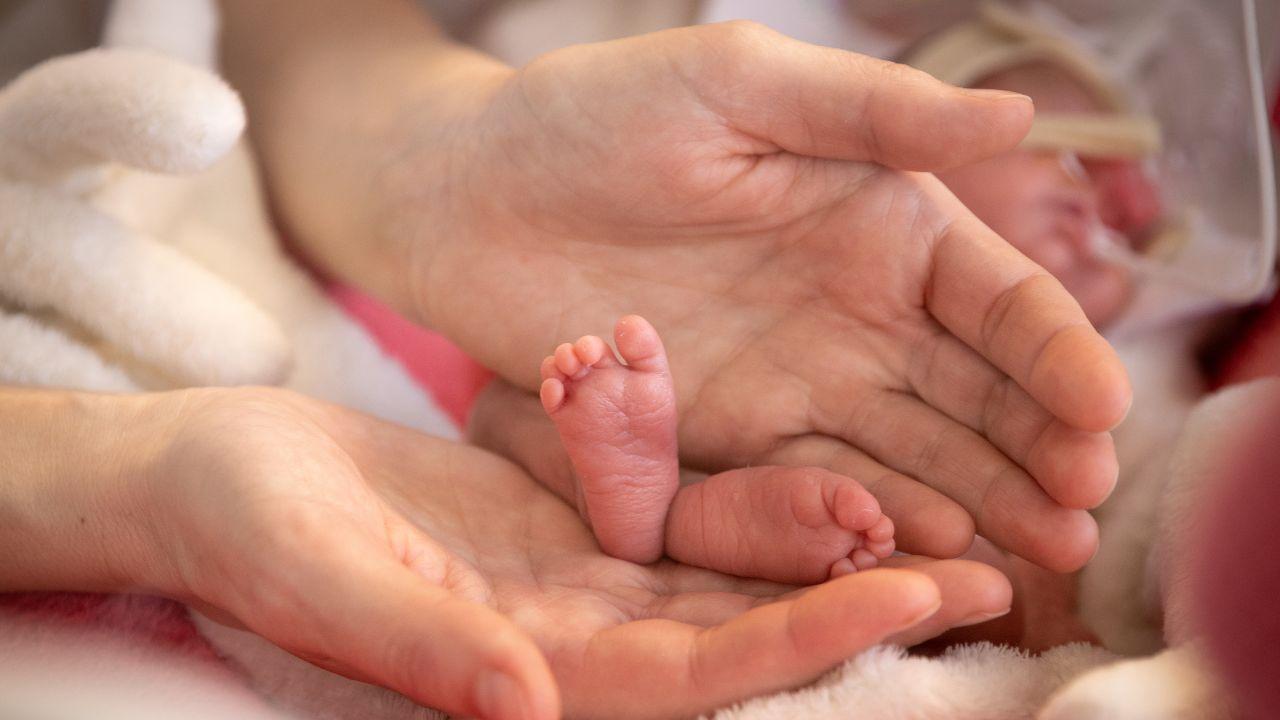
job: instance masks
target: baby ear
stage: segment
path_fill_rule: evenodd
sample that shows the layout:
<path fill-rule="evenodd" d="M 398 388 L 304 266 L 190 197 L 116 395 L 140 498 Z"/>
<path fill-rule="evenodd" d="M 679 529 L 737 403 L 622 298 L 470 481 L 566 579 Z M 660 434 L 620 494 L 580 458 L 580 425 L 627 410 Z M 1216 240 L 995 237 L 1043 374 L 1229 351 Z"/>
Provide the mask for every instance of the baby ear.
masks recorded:
<path fill-rule="evenodd" d="M 244 108 L 236 92 L 214 74 L 150 51 L 114 48 L 91 50 L 46 61 L 22 74 L 0 93 L 0 175 L 33 182 L 58 182 L 79 171 L 110 162 L 159 173 L 189 173 L 205 169 L 230 150 L 245 128 Z"/>

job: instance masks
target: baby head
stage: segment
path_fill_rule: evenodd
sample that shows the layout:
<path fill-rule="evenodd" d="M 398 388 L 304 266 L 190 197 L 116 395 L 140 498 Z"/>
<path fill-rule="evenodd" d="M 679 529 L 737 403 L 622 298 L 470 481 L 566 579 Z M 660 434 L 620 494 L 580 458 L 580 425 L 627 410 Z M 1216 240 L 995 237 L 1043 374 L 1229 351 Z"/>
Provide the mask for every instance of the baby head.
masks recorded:
<path fill-rule="evenodd" d="M 981 162 L 938 174 L 939 178 L 987 225 L 1055 277 L 1070 291 L 1096 326 L 1104 326 L 1123 309 L 1133 287 L 1129 271 L 1098 256 L 1095 234 L 1101 226 L 1113 231 L 1110 237 L 1140 249 L 1161 212 L 1158 190 L 1135 159 L 1092 157 L 1070 151 L 1018 148 Z M 1038 112 L 1084 114 L 1102 109 L 1089 90 L 1065 71 L 1047 62 L 1037 62 L 994 73 L 976 86 L 1011 90 L 1033 97 Z"/>
<path fill-rule="evenodd" d="M 1123 310 L 1134 286 L 1129 270 L 1105 259 L 1099 251 L 1099 235 L 1136 250 L 1143 249 L 1162 211 L 1158 189 L 1142 170 L 1140 155 L 1156 141 L 1140 119 L 1124 114 L 1119 93 L 1064 39 L 1055 37 L 1017 17 L 1002 13 L 948 32 L 909 55 L 907 61 L 958 85 L 1015 91 L 1031 97 L 1036 104 L 1037 126 L 1020 147 L 978 163 L 937 174 L 940 179 L 988 226 L 1062 282 L 1097 327 L 1105 326 Z"/>

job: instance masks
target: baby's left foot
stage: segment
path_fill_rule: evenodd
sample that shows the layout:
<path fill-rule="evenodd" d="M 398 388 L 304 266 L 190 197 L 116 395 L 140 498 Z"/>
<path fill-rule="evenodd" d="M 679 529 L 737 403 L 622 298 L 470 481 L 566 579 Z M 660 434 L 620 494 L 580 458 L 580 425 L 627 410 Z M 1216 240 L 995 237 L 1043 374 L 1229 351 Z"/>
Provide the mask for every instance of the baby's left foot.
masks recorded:
<path fill-rule="evenodd" d="M 740 576 L 800 584 L 811 584 L 874 567 L 894 552 L 894 525 L 881 511 L 876 499 L 855 480 L 820 468 L 756 467 L 725 471 L 679 489 L 667 519 L 665 542 L 667 554 L 678 561 Z"/>
<path fill-rule="evenodd" d="M 586 515 L 602 549 L 612 556 L 638 563 L 654 562 L 662 556 L 664 523 L 678 480 L 676 399 L 663 345 L 655 329 L 640 316 L 626 316 L 617 323 L 614 335 L 620 360 L 600 337 L 586 335 L 573 344 L 565 343 L 543 362 L 540 394 L 543 406 L 555 425 L 575 470 Z"/>

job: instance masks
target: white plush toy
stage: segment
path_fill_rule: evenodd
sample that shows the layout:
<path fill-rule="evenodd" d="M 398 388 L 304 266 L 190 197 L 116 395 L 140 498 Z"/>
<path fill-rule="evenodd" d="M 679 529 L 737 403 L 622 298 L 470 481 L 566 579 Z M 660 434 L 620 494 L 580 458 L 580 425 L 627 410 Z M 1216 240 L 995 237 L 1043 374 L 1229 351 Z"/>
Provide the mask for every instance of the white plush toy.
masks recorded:
<path fill-rule="evenodd" d="M 111 7 L 102 48 L 48 60 L 22 74 L 0 93 L 0 382 L 108 391 L 159 390 L 186 386 L 260 384 L 281 385 L 444 436 L 456 437 L 456 428 L 396 363 L 383 354 L 368 334 L 341 311 L 283 250 L 269 218 L 252 157 L 241 137 L 246 119 L 239 97 L 214 73 L 217 12 L 212 0 L 120 0 Z"/>
<path fill-rule="evenodd" d="M 46 62 L 17 78 L 0 96 L 0 292 L 11 312 L 0 311 L 0 381 L 19 384 L 61 385 L 106 390 L 130 390 L 149 385 L 275 383 L 283 379 L 292 355 L 282 329 L 242 292 L 181 253 L 91 205 L 93 197 L 121 179 L 114 165 L 165 173 L 189 173 L 206 169 L 229 151 L 244 129 L 244 112 L 235 94 L 216 78 L 191 66 L 146 51 L 120 49 L 91 51 Z M 131 377 L 124 366 L 145 367 L 147 377 Z"/>

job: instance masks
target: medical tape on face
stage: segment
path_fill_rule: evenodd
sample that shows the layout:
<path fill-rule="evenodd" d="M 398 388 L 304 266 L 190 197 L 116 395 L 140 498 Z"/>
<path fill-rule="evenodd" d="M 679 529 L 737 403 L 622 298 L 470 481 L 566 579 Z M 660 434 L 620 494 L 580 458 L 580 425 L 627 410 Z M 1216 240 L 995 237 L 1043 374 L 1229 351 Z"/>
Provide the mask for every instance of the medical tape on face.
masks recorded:
<path fill-rule="evenodd" d="M 1040 62 L 1060 68 L 1081 83 L 1107 112 L 1127 112 L 1129 105 L 1128 96 L 1103 72 L 1101 60 L 1084 47 L 1055 35 L 1028 16 L 999 3 L 989 1 L 983 3 L 975 20 L 958 25 L 927 40 L 903 58 L 902 62 L 925 72 L 944 82 L 961 87 L 970 87 L 1003 70 Z"/>
<path fill-rule="evenodd" d="M 1020 144 L 1022 148 L 1037 150 L 1067 150 L 1086 157 L 1103 158 L 1144 158 L 1158 153 L 1162 149 L 1161 126 L 1153 119 L 1145 116 L 1096 113 L 1038 113 L 1029 132 Z"/>
<path fill-rule="evenodd" d="M 1047 63 L 1065 71 L 1093 94 L 1099 108 L 1097 113 L 1073 114 L 1039 112 L 1021 148 L 1091 157 L 1150 161 L 1165 154 L 1161 128 L 1154 119 L 1134 112 L 1136 104 L 1091 48 L 1063 37 L 1026 11 L 987 0 L 974 20 L 954 26 L 925 39 L 899 59 L 951 85 L 976 87 L 997 73 L 1031 63 Z M 1247 277 L 1229 279 L 1182 259 L 1204 238 L 1225 236 L 1220 217 L 1210 215 L 1187 199 L 1181 200 L 1182 209 L 1163 218 L 1138 249 L 1100 225 L 1096 233 L 1095 253 L 1147 277 L 1173 282 L 1231 302 L 1248 302 L 1272 293 L 1277 247 L 1275 185 L 1255 0 L 1239 0 L 1242 20 L 1242 47 L 1251 99 L 1251 127 L 1257 152 L 1258 193 L 1260 213 L 1257 253 L 1250 259 Z"/>

